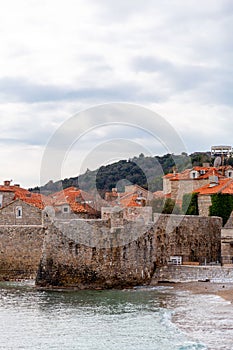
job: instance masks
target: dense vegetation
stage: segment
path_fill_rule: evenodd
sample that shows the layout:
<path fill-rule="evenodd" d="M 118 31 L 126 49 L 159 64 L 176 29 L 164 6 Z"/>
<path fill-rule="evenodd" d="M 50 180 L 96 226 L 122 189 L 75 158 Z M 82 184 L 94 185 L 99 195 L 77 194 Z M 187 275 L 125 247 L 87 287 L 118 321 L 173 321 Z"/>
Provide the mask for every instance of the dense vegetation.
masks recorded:
<path fill-rule="evenodd" d="M 75 186 L 84 190 L 89 191 L 97 189 L 101 193 L 111 190 L 113 187 L 117 187 L 119 191 L 123 190 L 125 184 L 137 184 L 152 191 L 162 190 L 162 175 L 172 172 L 175 168 L 178 172 L 196 165 L 201 165 L 205 162 L 210 162 L 210 152 L 195 152 L 189 156 L 184 152 L 180 155 L 168 154 L 161 156 L 145 156 L 141 154 L 137 157 L 127 160 L 121 160 L 115 163 L 105 166 L 101 166 L 99 169 L 92 171 L 88 169 L 85 173 L 76 177 L 67 178 L 63 180 L 55 182 L 51 181 L 40 188 L 29 189 L 34 192 L 38 192 L 41 190 L 46 194 L 60 190 L 71 186 Z"/>
<path fill-rule="evenodd" d="M 223 226 L 225 225 L 228 220 L 233 209 L 233 196 L 228 194 L 222 194 L 218 193 L 220 194 L 215 194 L 211 196 L 211 200 L 212 204 L 209 208 L 209 215 L 212 216 L 217 216 L 222 217 L 223 221 Z"/>
<path fill-rule="evenodd" d="M 152 212 L 154 213 L 171 214 L 182 214 L 181 208 L 180 207 L 176 205 L 175 200 L 174 200 L 170 198 L 163 199 L 165 198 L 158 198 L 150 201 L 149 204 L 152 208 Z"/>
<path fill-rule="evenodd" d="M 182 202 L 182 212 L 187 215 L 199 215 L 198 204 L 198 197 L 197 193 L 193 193 L 191 194 L 184 194 Z"/>

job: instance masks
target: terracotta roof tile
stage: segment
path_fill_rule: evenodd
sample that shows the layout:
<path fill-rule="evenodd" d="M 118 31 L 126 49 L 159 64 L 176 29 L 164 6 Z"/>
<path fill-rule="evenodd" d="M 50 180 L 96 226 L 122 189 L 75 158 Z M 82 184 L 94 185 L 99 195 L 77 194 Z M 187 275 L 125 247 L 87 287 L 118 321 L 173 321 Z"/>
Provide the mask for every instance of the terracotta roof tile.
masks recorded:
<path fill-rule="evenodd" d="M 50 204 L 50 199 L 47 197 L 41 194 L 37 193 L 33 193 L 25 189 L 18 186 L 2 186 L 1 184 L 0 188 L 0 192 L 13 192 L 14 194 L 14 199 L 20 199 L 25 202 L 29 204 L 33 205 L 39 208 L 39 209 L 43 209 L 45 206 Z"/>
<path fill-rule="evenodd" d="M 208 167 L 210 168 L 204 167 L 195 167 L 191 169 L 186 169 L 180 173 L 174 174 L 173 175 L 170 179 L 170 181 L 171 181 L 190 180 L 191 179 L 193 180 L 196 181 L 209 178 L 209 176 L 216 175 L 214 176 L 218 176 L 218 178 L 224 178 L 226 177 L 222 175 L 221 171 L 214 167 Z M 190 175 L 190 173 L 193 171 L 197 171 L 199 172 L 199 176 L 196 178 L 191 178 Z M 205 174 L 200 174 L 201 169 L 202 170 L 205 171 Z"/>
<path fill-rule="evenodd" d="M 163 178 L 169 178 L 167 179 L 174 177 L 175 177 L 176 174 L 172 173 L 169 173 L 165 175 L 164 174 Z"/>
<path fill-rule="evenodd" d="M 137 202 L 138 195 L 134 193 L 130 193 L 132 194 L 127 195 L 120 199 L 120 202 L 121 206 L 126 207 L 138 207 L 142 206 Z"/>
<path fill-rule="evenodd" d="M 231 182 L 223 189 L 221 193 L 226 194 L 228 194 L 233 195 L 233 181 Z"/>
<path fill-rule="evenodd" d="M 96 210 L 90 205 L 88 204 L 94 203 L 94 197 L 88 193 L 74 187 L 70 187 L 61 191 L 54 193 L 49 196 L 52 200 L 52 204 L 56 207 L 66 204 L 68 204 L 73 212 L 80 213 L 96 214 Z"/>
<path fill-rule="evenodd" d="M 226 179 L 220 179 L 218 184 L 214 186 L 212 186 L 209 184 L 208 184 L 197 189 L 193 192 L 200 194 L 201 195 L 210 195 L 218 193 L 226 193 L 228 192 L 224 192 L 228 187 L 230 184 L 232 187 L 233 180 L 228 178 L 224 178 Z M 232 193 L 233 195 L 233 192 Z"/>

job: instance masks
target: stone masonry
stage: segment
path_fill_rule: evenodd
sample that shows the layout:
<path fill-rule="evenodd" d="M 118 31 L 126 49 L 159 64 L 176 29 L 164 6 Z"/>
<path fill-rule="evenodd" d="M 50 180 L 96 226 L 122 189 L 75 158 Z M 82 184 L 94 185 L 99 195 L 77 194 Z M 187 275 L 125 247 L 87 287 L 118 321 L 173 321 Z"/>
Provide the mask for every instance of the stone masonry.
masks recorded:
<path fill-rule="evenodd" d="M 41 258 L 43 241 L 44 241 L 44 235 L 45 229 L 41 226 L 12 226 L 0 226 L 0 280 L 13 280 L 23 278 L 35 278 L 39 263 Z"/>
<path fill-rule="evenodd" d="M 0 210 L 0 225 L 42 225 L 43 217 L 43 215 L 42 210 L 19 199 L 17 199 Z M 17 217 L 17 209 L 19 209 L 20 208 L 22 216 Z"/>
<path fill-rule="evenodd" d="M 173 283 L 182 282 L 209 281 L 215 283 L 232 283 L 233 279 L 233 267 L 211 266 L 175 266 L 169 265 L 171 266 L 164 266 L 157 269 L 151 281 L 150 285 L 155 285 L 159 282 L 175 282 Z"/>
<path fill-rule="evenodd" d="M 103 288 L 124 287 L 150 283 L 154 274 L 158 268 L 168 264 L 171 255 L 177 255 L 182 256 L 184 262 L 205 262 L 217 261 L 220 257 L 221 225 L 221 218 L 209 217 L 166 215 L 159 215 L 153 223 L 129 222 L 121 218 L 119 227 L 111 227 L 111 220 L 73 220 L 69 222 L 55 222 L 49 226 L 45 237 L 43 253 L 36 281 L 37 285 L 41 287 L 73 287 L 83 289 L 88 288 Z"/>
<path fill-rule="evenodd" d="M 102 288 L 125 287 L 144 283 L 151 278 L 155 270 L 156 264 L 156 242 L 154 234 L 150 226 L 140 226 L 129 223 L 124 227 L 111 230 L 107 222 L 100 224 L 94 221 L 85 224 L 81 221 L 77 220 L 63 232 L 60 224 L 59 228 L 51 225 L 46 236 L 43 254 L 36 282 L 38 286 L 47 287 L 51 286 L 56 287 L 74 287 L 82 289 L 87 288 Z M 141 235 L 137 236 L 139 231 L 141 231 Z"/>

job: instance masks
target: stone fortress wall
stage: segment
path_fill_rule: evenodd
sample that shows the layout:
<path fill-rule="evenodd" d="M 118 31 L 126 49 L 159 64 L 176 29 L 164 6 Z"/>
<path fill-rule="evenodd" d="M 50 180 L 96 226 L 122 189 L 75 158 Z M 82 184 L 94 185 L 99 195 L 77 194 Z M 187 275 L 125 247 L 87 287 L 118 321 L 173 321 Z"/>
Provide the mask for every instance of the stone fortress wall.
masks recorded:
<path fill-rule="evenodd" d="M 51 222 L 45 214 L 42 221 L 35 221 L 35 225 L 14 224 L 10 225 L 0 224 L 0 280 L 5 280 L 21 278 L 33 278 L 37 275 L 37 285 L 44 287 L 54 286 L 59 287 L 98 288 L 126 287 L 150 282 L 156 269 L 168 264 L 171 256 L 182 255 L 183 262 L 196 261 L 201 263 L 205 261 L 209 262 L 218 260 L 220 256 L 221 236 L 221 219 L 213 217 L 183 216 L 171 215 L 160 215 L 155 217 L 155 221 L 145 222 L 139 215 L 135 221 L 126 219 L 120 213 L 115 211 L 105 220 L 85 220 L 81 219 L 69 220 L 60 220 L 53 218 Z"/>
<path fill-rule="evenodd" d="M 20 226 L 16 225 L 4 226 L 0 225 L 0 280 L 10 280 L 35 278 L 39 263 L 40 262 L 45 232 L 45 228 L 39 225 L 37 226 L 24 225 Z"/>
<path fill-rule="evenodd" d="M 102 221 L 98 220 L 88 220 L 90 221 L 76 220 L 72 222 L 56 222 L 48 229 L 45 241 L 44 248 L 36 282 L 40 287 L 74 287 L 83 289 L 88 288 L 107 288 L 133 286 L 150 282 L 157 268 L 168 264 L 171 256 L 177 255 L 182 256 L 183 262 L 209 262 L 219 260 L 221 245 L 221 228 L 222 222 L 220 218 L 210 217 L 166 215 L 159 215 L 154 222 L 146 224 L 142 222 L 126 222 L 118 221 L 118 228 L 116 224 L 116 218 L 114 217 L 114 227 L 111 227 L 111 220 Z"/>

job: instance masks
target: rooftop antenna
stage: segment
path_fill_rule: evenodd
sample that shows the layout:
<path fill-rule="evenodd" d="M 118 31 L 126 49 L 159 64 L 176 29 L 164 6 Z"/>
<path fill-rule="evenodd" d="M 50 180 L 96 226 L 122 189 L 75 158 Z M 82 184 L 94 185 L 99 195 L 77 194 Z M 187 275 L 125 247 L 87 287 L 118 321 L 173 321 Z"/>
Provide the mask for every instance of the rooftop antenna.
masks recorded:
<path fill-rule="evenodd" d="M 219 156 L 217 156 L 214 161 L 214 167 L 216 167 L 217 168 L 221 166 L 222 162 L 222 158 Z"/>

